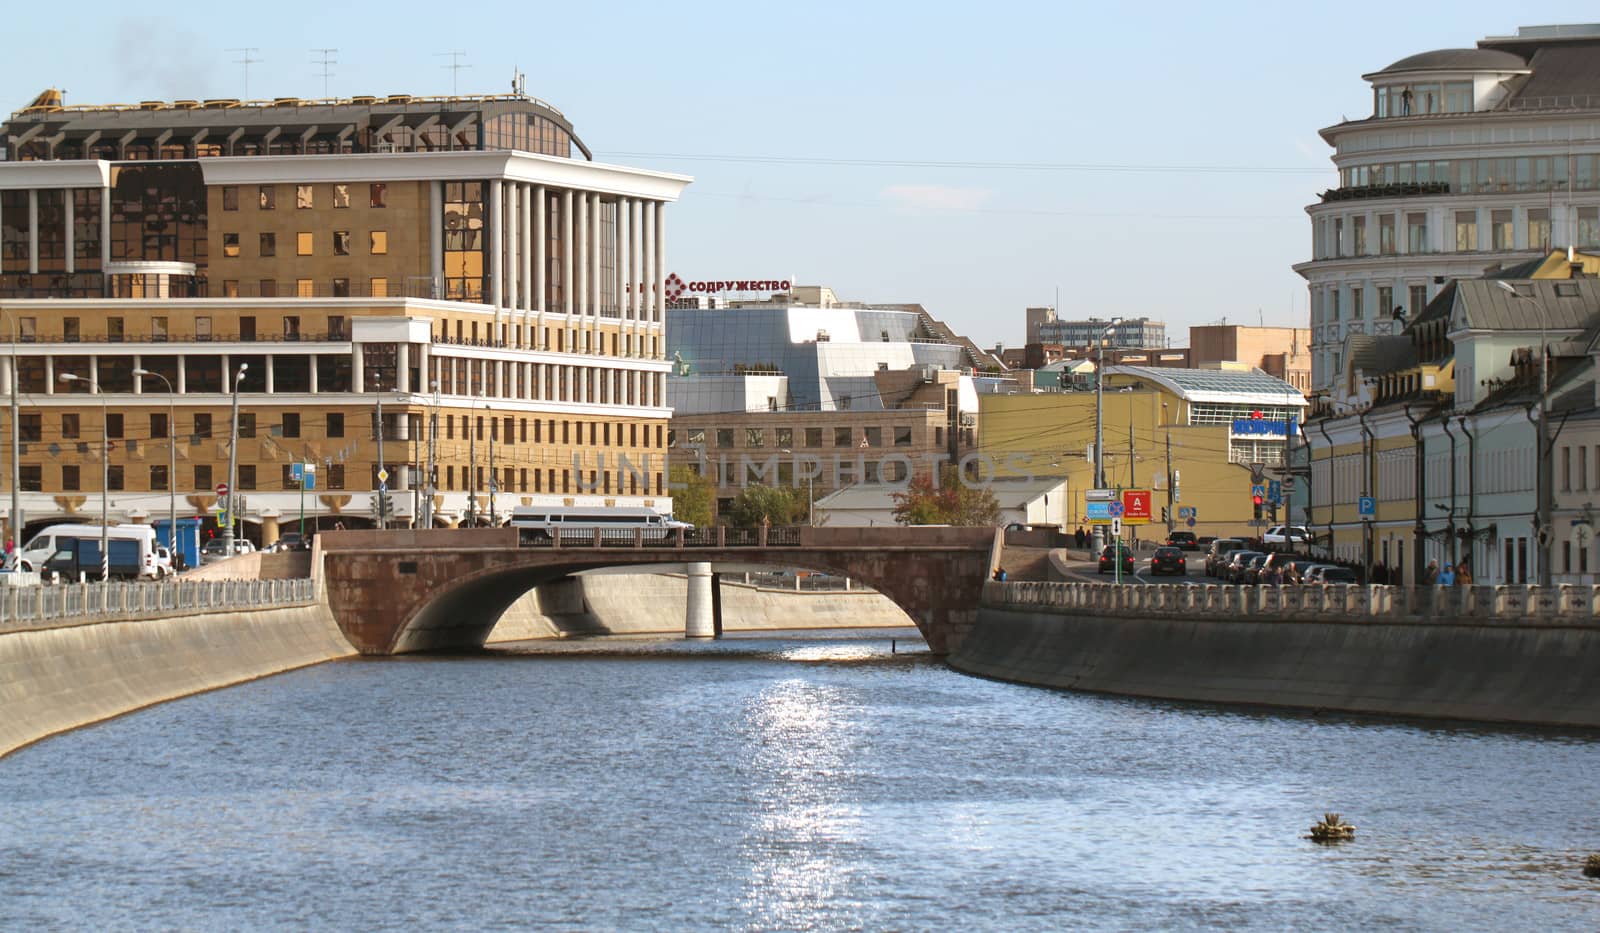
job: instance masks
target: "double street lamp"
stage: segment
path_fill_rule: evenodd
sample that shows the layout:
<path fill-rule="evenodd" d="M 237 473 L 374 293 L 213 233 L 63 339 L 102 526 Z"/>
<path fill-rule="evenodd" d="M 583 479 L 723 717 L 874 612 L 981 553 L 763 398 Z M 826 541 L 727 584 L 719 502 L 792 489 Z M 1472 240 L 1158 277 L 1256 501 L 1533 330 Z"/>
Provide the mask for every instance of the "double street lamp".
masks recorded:
<path fill-rule="evenodd" d="M 1103 465 L 1104 461 L 1103 420 L 1103 396 L 1104 344 L 1107 336 L 1113 333 L 1122 320 L 1118 317 L 1113 319 L 1097 334 L 1095 360 L 1096 400 L 1094 459 L 1095 489 L 1106 489 Z M 1095 524 L 1092 547 L 1097 553 L 1103 545 L 1104 539 L 1100 524 Z"/>
<path fill-rule="evenodd" d="M 231 382 L 232 412 L 230 423 L 229 463 L 226 496 L 226 524 L 223 530 L 224 552 L 229 557 L 234 556 L 234 535 L 237 456 L 239 409 L 238 390 L 248 368 L 248 363 L 241 363 Z"/>
<path fill-rule="evenodd" d="M 58 379 L 64 383 L 82 383 L 88 386 L 91 392 L 99 396 L 102 404 L 102 428 L 101 459 L 102 463 L 101 504 L 101 532 L 100 549 L 101 579 L 103 583 L 109 581 L 108 522 L 109 472 L 109 459 L 110 449 L 108 428 L 109 410 L 106 396 L 98 384 L 85 377 L 69 373 L 61 373 Z"/>
<path fill-rule="evenodd" d="M 167 429 L 169 444 L 169 470 L 167 481 L 169 492 L 169 539 L 168 543 L 173 572 L 177 570 L 179 550 L 175 502 L 177 425 L 175 417 L 175 394 L 172 384 L 164 374 L 137 367 L 132 373 L 138 377 L 151 376 L 158 378 L 165 384 L 169 397 L 169 417 Z"/>

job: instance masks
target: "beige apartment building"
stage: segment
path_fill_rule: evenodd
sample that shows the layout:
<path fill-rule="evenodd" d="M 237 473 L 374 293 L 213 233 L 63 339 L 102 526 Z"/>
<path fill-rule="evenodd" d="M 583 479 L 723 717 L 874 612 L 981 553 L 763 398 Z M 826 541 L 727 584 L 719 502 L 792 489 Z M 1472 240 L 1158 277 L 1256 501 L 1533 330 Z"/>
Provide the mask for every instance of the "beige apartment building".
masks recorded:
<path fill-rule="evenodd" d="M 12 355 L 0 356 L 0 391 L 19 395 L 18 448 L 6 446 L 0 486 L 9 492 L 16 458 L 21 516 L 0 495 L 0 512 L 31 525 L 99 514 L 102 469 L 112 521 L 163 519 L 175 493 L 180 515 L 215 515 L 220 486 L 232 486 L 241 532 L 266 544 L 302 509 L 322 525 L 365 526 L 377 519 L 380 487 L 389 524 L 481 522 L 503 518 L 516 504 L 643 504 L 666 511 L 665 209 L 691 180 L 683 176 L 594 163 L 562 113 L 527 96 L 412 98 L 403 95 L 316 101 L 186 101 L 68 107 L 48 92 L 0 126 L 0 317 L 14 338 Z M 228 476 L 234 388 L 239 407 L 237 466 Z M 316 476 L 303 491 L 294 474 L 308 465 Z"/>
<path fill-rule="evenodd" d="M 1225 362 L 1236 362 L 1257 368 L 1307 394 L 1311 391 L 1311 361 L 1310 348 L 1311 333 L 1308 328 L 1258 327 L 1225 325 L 1190 326 L 1190 367 L 1204 368 Z"/>

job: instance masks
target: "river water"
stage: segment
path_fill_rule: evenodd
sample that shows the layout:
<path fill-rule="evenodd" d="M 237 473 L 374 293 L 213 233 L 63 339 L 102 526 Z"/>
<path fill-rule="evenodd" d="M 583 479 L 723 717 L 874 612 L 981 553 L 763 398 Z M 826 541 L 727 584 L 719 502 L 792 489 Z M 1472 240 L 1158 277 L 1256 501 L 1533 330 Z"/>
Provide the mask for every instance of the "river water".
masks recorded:
<path fill-rule="evenodd" d="M 1600 924 L 1600 883 L 1580 876 L 1583 855 L 1600 849 L 1600 812 L 1594 807 L 1600 745 L 1592 735 L 1255 712 L 1053 692 L 969 678 L 935 664 L 912 632 L 849 635 L 763 635 L 702 644 L 650 639 L 514 645 L 486 656 L 337 662 L 179 701 L 46 741 L 0 760 L 0 929 L 274 929 L 933 930 L 1186 929 L 1592 929 Z M 1356 841 L 1328 848 L 1303 839 L 1310 824 L 1331 809 L 1359 826 Z"/>

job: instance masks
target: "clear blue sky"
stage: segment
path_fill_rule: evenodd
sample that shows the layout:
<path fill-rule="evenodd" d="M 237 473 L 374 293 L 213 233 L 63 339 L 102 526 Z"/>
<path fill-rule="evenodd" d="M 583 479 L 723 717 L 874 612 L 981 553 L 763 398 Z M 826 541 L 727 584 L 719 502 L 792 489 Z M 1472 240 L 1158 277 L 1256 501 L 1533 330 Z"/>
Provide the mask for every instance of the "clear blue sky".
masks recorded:
<path fill-rule="evenodd" d="M 1052 303 L 1059 286 L 1062 314 L 1162 317 L 1181 344 L 1189 324 L 1222 320 L 1305 326 L 1306 292 L 1289 265 L 1307 257 L 1311 235 L 1303 208 L 1335 180 L 1318 129 L 1370 110 L 1370 91 L 1360 76 L 1407 55 L 1513 33 L 1518 25 L 1575 21 L 1581 14 L 1532 15 L 1480 0 L 1437 6 L 1356 1 L 1322 9 L 1286 4 L 878 4 L 827 0 L 806 4 L 612 2 L 604 4 L 457 3 L 196 3 L 183 0 L 139 10 L 105 2 L 73 7 L 70 23 L 53 4 L 16 5 L 7 11 L 7 58 L 0 104 L 15 111 L 48 85 L 66 88 L 70 104 L 244 95 L 239 46 L 254 46 L 250 96 L 321 96 L 323 84 L 312 48 L 337 47 L 331 94 L 449 93 L 448 51 L 462 51 L 461 92 L 508 91 L 514 66 L 526 73 L 528 91 L 562 108 L 600 160 L 692 174 L 697 179 L 669 214 L 669 267 L 687 279 L 792 277 L 868 301 L 917 301 L 983 345 L 1021 343 L 1023 307 Z M 1006 168 L 995 163 L 1044 163 L 1056 168 Z"/>

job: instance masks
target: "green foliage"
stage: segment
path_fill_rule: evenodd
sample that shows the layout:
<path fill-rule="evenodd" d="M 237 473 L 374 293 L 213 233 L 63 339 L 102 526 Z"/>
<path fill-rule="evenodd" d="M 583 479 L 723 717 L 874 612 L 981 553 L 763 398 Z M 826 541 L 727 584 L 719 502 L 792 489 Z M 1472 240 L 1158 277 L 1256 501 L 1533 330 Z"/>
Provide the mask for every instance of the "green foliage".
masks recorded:
<path fill-rule="evenodd" d="M 689 523 L 699 528 L 712 526 L 715 491 L 708 479 L 684 465 L 670 467 L 669 478 L 672 484 L 673 516 L 677 520 Z"/>
<path fill-rule="evenodd" d="M 772 526 L 792 525 L 802 521 L 806 510 L 805 494 L 792 488 L 753 484 L 744 487 L 734 501 L 727 517 L 732 526 L 742 528 L 755 528 L 765 524 Z"/>
<path fill-rule="evenodd" d="M 912 480 L 905 492 L 893 494 L 895 521 L 902 525 L 994 526 L 1000 518 L 1000 508 L 993 494 L 987 489 L 970 488 L 962 483 L 955 465 L 947 465 L 942 469 L 937 487 L 931 473 L 919 475 Z"/>

